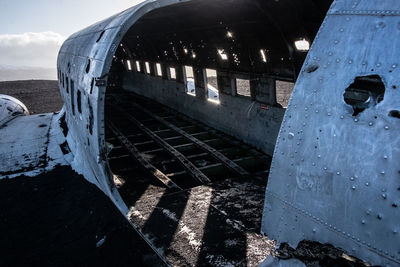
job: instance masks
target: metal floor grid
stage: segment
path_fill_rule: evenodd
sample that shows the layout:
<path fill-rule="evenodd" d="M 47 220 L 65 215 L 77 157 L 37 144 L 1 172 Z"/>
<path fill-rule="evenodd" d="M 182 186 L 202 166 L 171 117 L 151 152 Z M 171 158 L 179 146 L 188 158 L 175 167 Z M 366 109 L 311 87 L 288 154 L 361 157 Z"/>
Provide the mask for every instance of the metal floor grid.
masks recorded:
<path fill-rule="evenodd" d="M 259 264 L 274 247 L 273 242 L 259 234 L 264 194 L 271 157 L 260 152 L 223 133 L 219 132 L 164 106 L 132 93 L 123 92 L 108 95 L 106 99 L 106 140 L 113 148 L 108 156 L 109 163 L 114 175 L 114 181 L 123 199 L 130 209 L 129 218 L 135 226 L 169 264 L 194 266 L 230 264 L 237 266 L 254 266 Z"/>

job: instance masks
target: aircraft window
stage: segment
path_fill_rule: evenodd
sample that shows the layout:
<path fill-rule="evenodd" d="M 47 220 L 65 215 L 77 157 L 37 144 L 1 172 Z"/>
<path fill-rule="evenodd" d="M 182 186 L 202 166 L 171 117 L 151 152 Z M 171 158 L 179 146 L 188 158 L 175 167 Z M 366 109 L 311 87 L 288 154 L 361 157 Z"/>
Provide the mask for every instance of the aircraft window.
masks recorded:
<path fill-rule="evenodd" d="M 250 85 L 250 80 L 246 79 L 238 79 L 237 77 L 236 82 L 236 84 L 237 94 L 243 96 L 249 97 L 251 96 Z"/>
<path fill-rule="evenodd" d="M 171 67 L 169 69 L 169 78 L 172 80 L 176 80 L 176 72 L 175 68 Z"/>
<path fill-rule="evenodd" d="M 70 95 L 71 102 L 72 112 L 74 116 L 75 114 L 75 101 L 74 97 L 75 99 L 74 92 L 74 84 L 72 81 L 71 86 L 71 97 Z"/>
<path fill-rule="evenodd" d="M 208 96 L 208 100 L 211 101 L 218 103 L 219 103 L 219 96 L 217 78 L 217 74 L 216 70 L 212 69 L 206 69 L 207 86 Z"/>
<path fill-rule="evenodd" d="M 150 63 L 149 62 L 145 62 L 146 75 L 147 74 L 151 74 L 150 65 Z"/>
<path fill-rule="evenodd" d="M 125 63 L 126 63 L 126 67 L 128 71 L 132 71 L 132 65 L 131 60 L 126 60 Z"/>
<path fill-rule="evenodd" d="M 289 101 L 291 95 L 294 87 L 294 83 L 285 81 L 276 80 L 276 93 L 277 103 L 280 104 L 283 108 L 287 108 Z"/>
<path fill-rule="evenodd" d="M 94 118 L 93 106 L 92 108 L 92 106 L 89 98 L 88 97 L 88 101 L 89 115 L 89 132 L 92 136 L 93 132 Z"/>
<path fill-rule="evenodd" d="M 161 64 L 160 63 L 156 63 L 156 74 L 157 76 L 162 77 L 162 71 Z"/>
<path fill-rule="evenodd" d="M 380 76 L 376 75 L 357 77 L 354 81 L 346 90 L 343 96 L 346 103 L 347 104 L 352 106 L 354 111 L 353 116 L 357 116 L 358 114 L 371 107 L 375 106 L 384 99 L 385 87 Z"/>
<path fill-rule="evenodd" d="M 86 72 L 87 74 L 90 70 L 91 61 L 92 60 L 88 59 L 86 68 Z"/>
<path fill-rule="evenodd" d="M 141 72 L 141 66 L 139 61 L 136 61 L 136 70 L 137 72 Z"/>
<path fill-rule="evenodd" d="M 82 113 L 81 100 L 81 91 L 79 90 L 77 90 L 77 104 L 78 112 L 81 113 Z"/>
<path fill-rule="evenodd" d="M 68 76 L 65 76 L 66 80 L 65 78 L 66 82 L 66 90 L 68 94 L 69 92 L 69 81 Z"/>
<path fill-rule="evenodd" d="M 62 73 L 62 87 L 65 88 L 65 82 L 64 73 Z"/>
<path fill-rule="evenodd" d="M 195 96 L 196 95 L 195 88 L 195 83 L 194 76 L 193 67 L 189 66 L 184 66 L 185 77 L 185 81 L 186 89 L 187 94 Z"/>

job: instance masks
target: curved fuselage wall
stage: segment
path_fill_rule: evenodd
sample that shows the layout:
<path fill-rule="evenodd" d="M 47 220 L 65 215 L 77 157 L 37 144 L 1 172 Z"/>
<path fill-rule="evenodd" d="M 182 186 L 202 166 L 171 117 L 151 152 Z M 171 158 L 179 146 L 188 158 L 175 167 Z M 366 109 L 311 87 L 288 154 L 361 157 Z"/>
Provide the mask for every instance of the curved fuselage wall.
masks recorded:
<path fill-rule="evenodd" d="M 280 131 L 270 171 L 263 217 L 262 231 L 272 238 L 295 245 L 305 239 L 333 244 L 364 260 L 380 265 L 398 265 L 400 261 L 399 216 L 399 164 L 400 158 L 399 115 L 399 41 L 399 23 L 400 7 L 398 1 L 348 1 L 340 0 L 332 7 L 313 45 L 297 82 Z"/>
<path fill-rule="evenodd" d="M 64 43 L 59 53 L 57 65 L 60 91 L 64 102 L 65 117 L 68 128 L 68 134 L 67 139 L 69 146 L 75 157 L 71 164 L 78 172 L 83 173 L 88 180 L 96 184 L 105 194 L 109 196 L 124 214 L 128 211 L 115 188 L 106 158 L 107 151 L 105 144 L 104 117 L 104 98 L 112 59 L 123 36 L 136 20 L 151 10 L 166 5 L 174 4 L 179 1 L 163 1 L 162 4 L 156 1 L 147 1 L 89 27 L 70 36 Z"/>

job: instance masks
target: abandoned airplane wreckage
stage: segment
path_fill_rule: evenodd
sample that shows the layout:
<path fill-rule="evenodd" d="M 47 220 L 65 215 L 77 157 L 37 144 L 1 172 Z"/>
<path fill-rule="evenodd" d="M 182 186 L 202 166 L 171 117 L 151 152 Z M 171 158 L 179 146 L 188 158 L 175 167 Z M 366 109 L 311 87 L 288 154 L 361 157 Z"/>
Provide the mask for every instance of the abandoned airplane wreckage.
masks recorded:
<path fill-rule="evenodd" d="M 302 1 L 284 0 L 149 0 L 76 33 L 65 41 L 58 55 L 58 79 L 64 105 L 61 113 L 50 118 L 53 129 L 43 128 L 41 134 L 61 128 L 54 138 L 43 142 L 47 152 L 53 155 L 46 169 L 65 161 L 103 191 L 127 218 L 132 226 L 167 265 L 180 266 L 212 265 L 217 266 L 258 265 L 276 244 L 287 243 L 294 248 L 303 240 L 315 241 L 341 248 L 347 253 L 371 264 L 391 266 L 400 265 L 400 102 L 400 37 L 400 2 L 396 0 L 306 0 Z M 18 123 L 40 123 L 41 119 L 35 116 L 15 116 L 1 132 Z M 15 103 L 12 109 L 26 111 Z M 31 176 L 39 173 L 30 168 Z"/>

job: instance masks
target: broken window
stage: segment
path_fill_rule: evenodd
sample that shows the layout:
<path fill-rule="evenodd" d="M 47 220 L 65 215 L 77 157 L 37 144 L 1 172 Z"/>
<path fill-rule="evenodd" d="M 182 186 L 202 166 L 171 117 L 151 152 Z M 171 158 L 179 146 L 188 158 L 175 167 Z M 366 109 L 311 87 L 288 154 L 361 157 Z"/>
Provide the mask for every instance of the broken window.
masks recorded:
<path fill-rule="evenodd" d="M 141 66 L 139 61 L 136 61 L 136 70 L 137 72 L 141 72 Z"/>
<path fill-rule="evenodd" d="M 64 73 L 62 73 L 62 78 L 61 76 L 62 82 L 62 87 L 65 88 L 65 80 Z"/>
<path fill-rule="evenodd" d="M 88 58 L 86 69 L 86 73 L 89 73 L 91 64 L 91 60 L 89 59 Z"/>
<path fill-rule="evenodd" d="M 236 84 L 237 94 L 242 96 L 251 97 L 250 84 L 250 80 L 246 79 L 238 79 L 237 77 L 236 82 Z"/>
<path fill-rule="evenodd" d="M 75 115 L 75 103 L 74 88 L 74 84 L 72 81 L 71 86 L 71 97 L 70 95 L 71 103 L 71 107 L 73 115 Z M 67 81 L 67 85 L 68 87 L 68 83 Z"/>
<path fill-rule="evenodd" d="M 194 76 L 193 67 L 189 66 L 184 66 L 185 78 L 186 91 L 188 95 L 189 94 L 195 96 L 196 94 L 195 87 L 195 83 Z"/>
<path fill-rule="evenodd" d="M 206 69 L 207 86 L 208 96 L 208 100 L 216 102 L 219 102 L 218 81 L 217 83 L 217 74 L 216 70 L 212 69 Z"/>
<path fill-rule="evenodd" d="M 66 87 L 66 92 L 69 93 L 69 80 L 67 75 L 65 75 Z"/>
<path fill-rule="evenodd" d="M 78 112 L 81 113 L 82 113 L 81 102 L 81 91 L 79 90 L 77 90 L 77 104 Z M 71 82 L 73 82 L 72 79 Z"/>
<path fill-rule="evenodd" d="M 346 90 L 343 96 L 346 103 L 347 104 L 352 106 L 354 111 L 353 116 L 356 116 L 363 111 L 368 108 L 375 106 L 384 99 L 385 87 L 380 76 L 376 75 L 357 77 L 354 81 Z"/>
<path fill-rule="evenodd" d="M 145 62 L 146 75 L 147 74 L 151 74 L 150 63 L 149 62 Z"/>
<path fill-rule="evenodd" d="M 175 68 L 171 67 L 169 69 L 169 78 L 172 80 L 176 80 L 176 72 Z"/>
<path fill-rule="evenodd" d="M 162 77 L 162 71 L 161 64 L 160 63 L 156 63 L 156 74 L 157 76 Z"/>
<path fill-rule="evenodd" d="M 290 98 L 294 87 L 294 83 L 285 81 L 276 80 L 276 95 L 277 103 L 280 104 L 283 108 L 287 108 L 289 101 Z"/>

